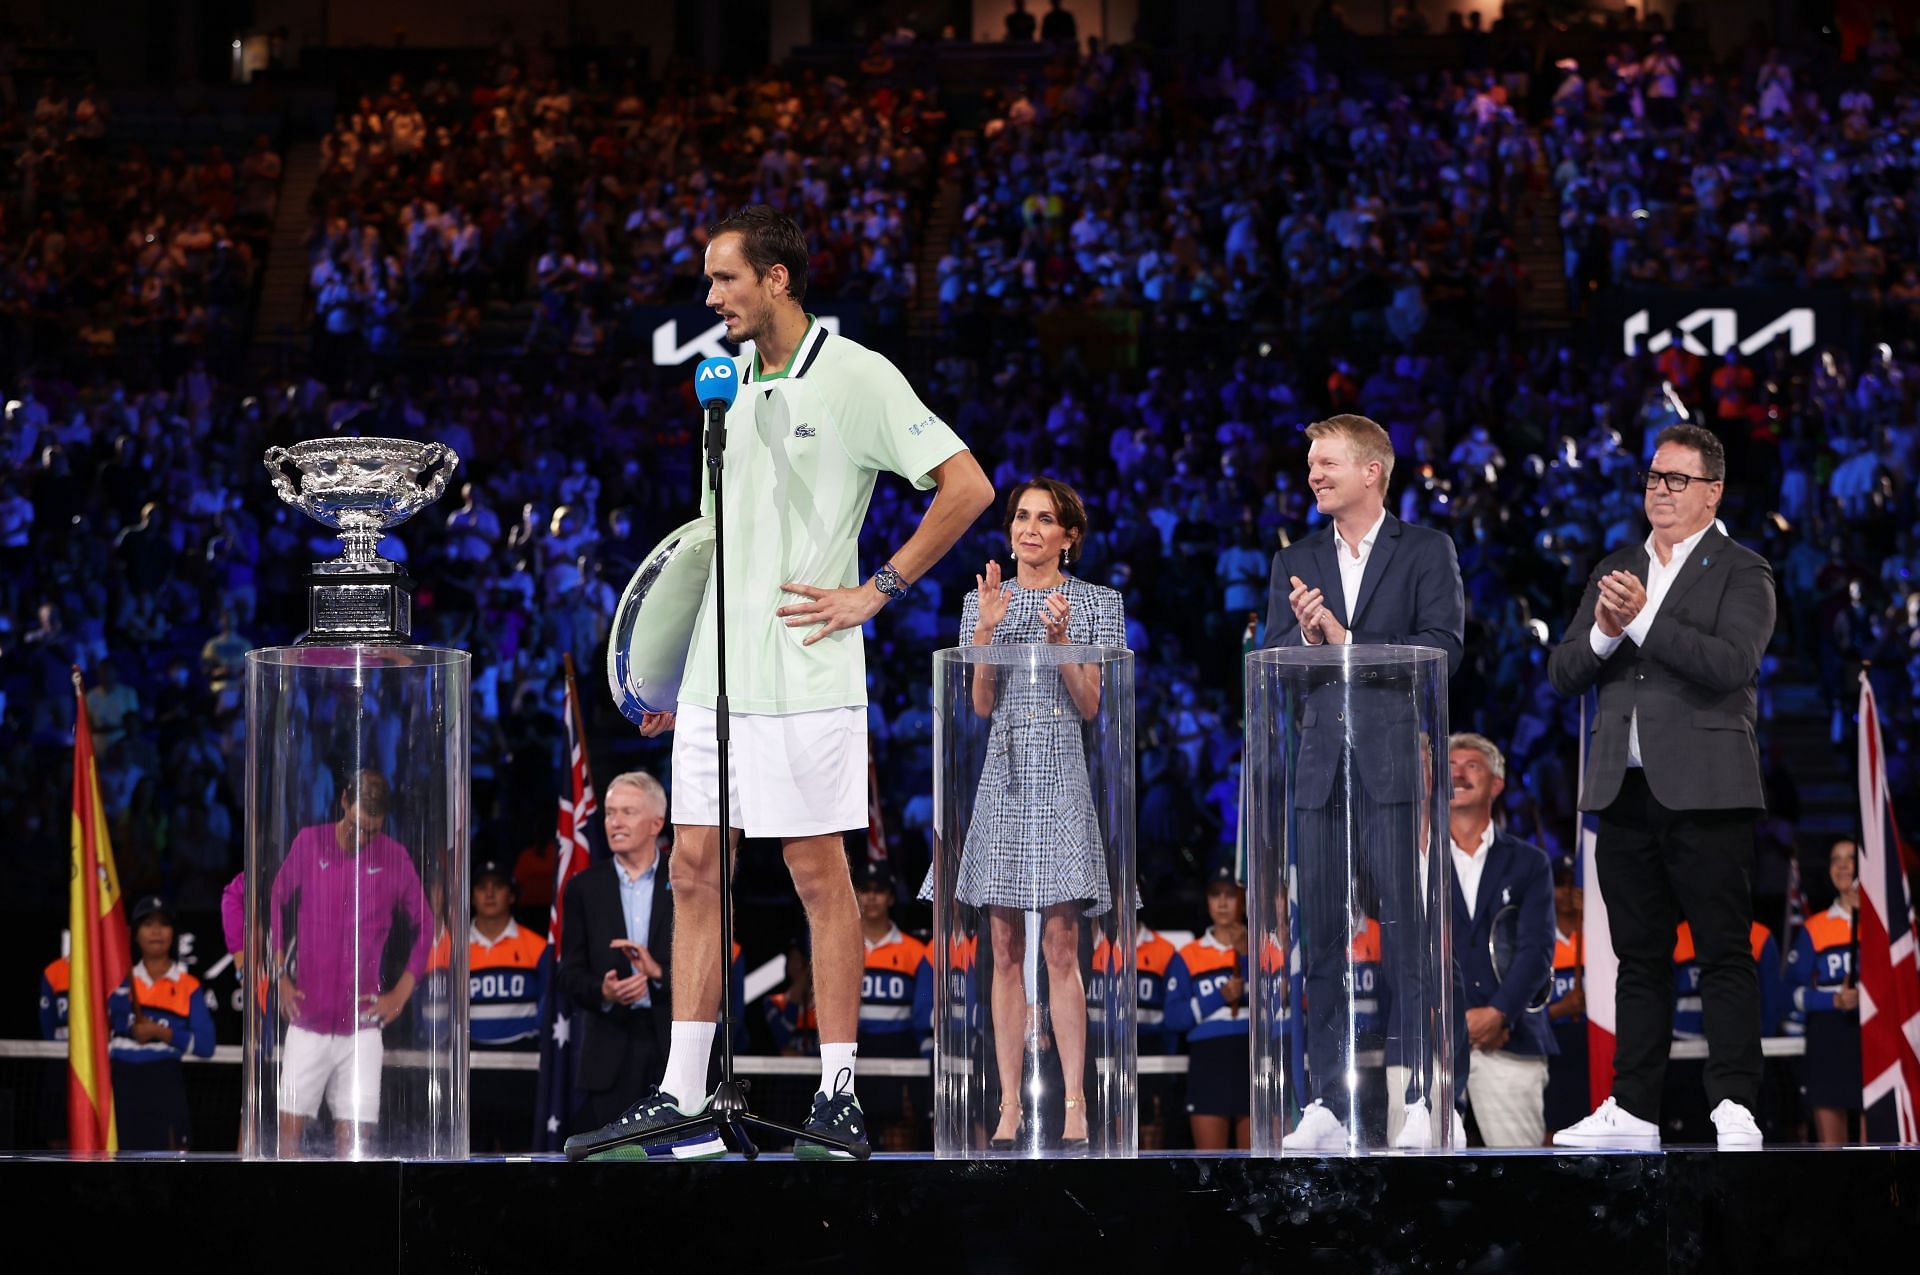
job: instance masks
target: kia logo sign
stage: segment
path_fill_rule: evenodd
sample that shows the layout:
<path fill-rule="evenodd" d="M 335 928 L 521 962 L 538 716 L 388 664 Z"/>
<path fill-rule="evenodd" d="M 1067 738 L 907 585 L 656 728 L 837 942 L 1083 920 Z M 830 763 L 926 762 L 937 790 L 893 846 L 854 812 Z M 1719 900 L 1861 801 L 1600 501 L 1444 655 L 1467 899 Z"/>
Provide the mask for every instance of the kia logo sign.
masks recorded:
<path fill-rule="evenodd" d="M 716 322 L 682 342 L 680 335 L 680 320 L 669 319 L 653 327 L 651 339 L 652 362 L 656 366 L 678 366 L 692 360 L 710 358 L 732 358 L 733 352 L 726 343 L 724 322 Z M 842 328 L 837 316 L 819 315 L 816 322 L 828 333 L 838 334 Z M 750 353 L 753 347 L 749 341 L 740 347 L 740 354 Z"/>
<path fill-rule="evenodd" d="M 1652 333 L 1649 310 L 1641 308 L 1626 318 L 1622 328 L 1622 351 L 1630 356 L 1636 353 L 1637 343 L 1644 339 L 1647 352 L 1657 354 L 1674 345 L 1676 332 L 1680 346 L 1687 352 L 1700 357 L 1718 357 L 1734 349 L 1744 356 L 1752 355 L 1783 336 L 1788 340 L 1788 354 L 1799 355 L 1814 346 L 1816 339 L 1816 311 L 1806 307 L 1792 307 L 1743 337 L 1739 337 L 1740 315 L 1733 308 L 1705 307 L 1694 309 L 1670 327 Z"/>

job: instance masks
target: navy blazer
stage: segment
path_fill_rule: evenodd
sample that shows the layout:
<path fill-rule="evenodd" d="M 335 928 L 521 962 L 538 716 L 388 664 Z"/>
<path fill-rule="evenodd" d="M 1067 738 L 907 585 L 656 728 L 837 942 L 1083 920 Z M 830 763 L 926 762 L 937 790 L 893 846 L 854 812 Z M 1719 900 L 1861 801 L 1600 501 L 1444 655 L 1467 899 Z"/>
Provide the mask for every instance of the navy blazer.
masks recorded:
<path fill-rule="evenodd" d="M 1464 989 L 1462 1010 L 1490 1006 L 1501 1011 L 1510 1026 L 1510 1038 L 1504 1049 L 1515 1054 L 1546 1055 L 1558 1053 L 1545 1011 L 1545 991 L 1551 986 L 1556 925 L 1550 863 L 1546 851 L 1496 828 L 1480 878 L 1474 915 L 1469 919 L 1463 890 L 1456 875 L 1452 885 L 1454 946 Z M 1508 905 L 1516 907 L 1514 959 L 1505 981 L 1495 978 L 1490 950 L 1494 918 Z M 1542 1009 L 1528 1013 L 1528 1005 L 1538 1002 Z"/>
<path fill-rule="evenodd" d="M 1353 643 L 1425 646 L 1444 651 L 1449 675 L 1457 671 L 1463 653 L 1465 594 L 1452 540 L 1439 530 L 1406 523 L 1387 512 L 1366 564 L 1351 617 L 1347 612 L 1331 522 L 1274 555 L 1265 641 L 1267 647 L 1305 645 L 1288 599 L 1292 575 L 1322 592 L 1327 606 L 1351 633 Z M 1414 779 L 1419 765 L 1405 687 L 1341 688 L 1337 670 L 1329 670 L 1326 684 L 1311 692 L 1302 719 L 1302 739 L 1296 770 L 1296 805 L 1312 810 L 1326 804 L 1346 742 L 1353 741 L 1357 773 L 1374 801 L 1411 802 L 1420 797 Z"/>
<path fill-rule="evenodd" d="M 616 864 L 611 857 L 589 866 L 566 884 L 560 970 L 562 988 L 575 1009 L 574 1021 L 583 1034 L 578 1067 L 581 1083 L 591 1091 L 613 1084 L 625 1055 L 627 1035 L 647 1033 L 663 1059 L 670 1044 L 671 1008 L 671 943 L 673 916 L 669 855 L 662 851 L 657 866 L 647 948 L 666 975 L 650 987 L 652 1014 L 642 1015 L 620 1007 L 604 1007 L 600 987 L 607 971 L 623 979 L 633 972 L 629 959 L 611 947 L 611 940 L 626 937 L 626 921 L 620 898 Z"/>

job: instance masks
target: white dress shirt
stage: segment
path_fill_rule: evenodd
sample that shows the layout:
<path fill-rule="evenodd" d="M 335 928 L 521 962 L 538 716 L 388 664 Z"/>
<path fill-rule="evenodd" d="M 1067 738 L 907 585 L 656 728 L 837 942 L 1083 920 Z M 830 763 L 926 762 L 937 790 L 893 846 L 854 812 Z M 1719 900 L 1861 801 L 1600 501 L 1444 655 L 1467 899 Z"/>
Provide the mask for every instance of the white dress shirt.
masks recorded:
<path fill-rule="evenodd" d="M 1650 533 L 1645 545 L 1649 560 L 1647 580 L 1645 586 L 1648 601 L 1619 637 L 1607 637 L 1596 624 L 1590 630 L 1590 647 L 1603 659 L 1610 657 L 1623 641 L 1630 638 L 1638 645 L 1643 643 L 1663 601 L 1684 564 L 1710 527 L 1726 533 L 1725 525 L 1716 518 L 1712 523 L 1675 545 L 1667 562 L 1663 564 L 1656 550 L 1654 536 Z M 1638 768 L 1642 765 L 1636 708 L 1630 724 L 1627 766 Z"/>
<path fill-rule="evenodd" d="M 1474 851 L 1470 853 L 1450 840 L 1450 846 L 1455 873 L 1470 921 L 1474 918 L 1477 906 L 1477 897 L 1489 850 L 1494 838 L 1494 826 L 1490 820 L 1482 834 Z"/>
<path fill-rule="evenodd" d="M 649 941 L 659 856 L 657 852 L 648 867 L 640 873 L 630 875 L 625 864 L 616 858 L 614 863 L 628 940 L 645 947 Z M 651 979 L 648 988 L 631 1008 L 651 1008 Z"/>
<path fill-rule="evenodd" d="M 1346 644 L 1352 644 L 1352 620 L 1367 562 L 1384 523 L 1386 514 L 1384 508 L 1373 525 L 1361 539 L 1356 556 L 1341 536 L 1336 522 L 1332 531 L 1340 575 L 1347 627 Z M 1321 643 L 1308 642 L 1309 646 Z"/>

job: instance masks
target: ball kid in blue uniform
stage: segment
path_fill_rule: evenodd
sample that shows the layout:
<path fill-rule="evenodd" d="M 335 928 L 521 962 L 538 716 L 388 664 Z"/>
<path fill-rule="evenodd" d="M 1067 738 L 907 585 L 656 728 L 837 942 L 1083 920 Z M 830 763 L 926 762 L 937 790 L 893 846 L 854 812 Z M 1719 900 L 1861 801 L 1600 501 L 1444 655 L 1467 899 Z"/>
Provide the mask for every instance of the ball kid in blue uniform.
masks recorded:
<path fill-rule="evenodd" d="M 853 874 L 863 933 L 864 959 L 858 1038 L 860 1055 L 867 1058 L 931 1058 L 932 1045 L 933 971 L 927 944 L 901 931 L 890 916 L 896 889 L 886 865 L 869 862 L 856 865 Z M 931 1117 L 931 1083 L 881 1075 L 863 1084 L 862 1107 L 886 1150 L 909 1150 L 916 1143 L 919 1124 Z"/>
<path fill-rule="evenodd" d="M 136 960 L 131 975 L 109 995 L 108 1014 L 111 1033 L 109 1049 L 121 1150 L 188 1150 L 191 1140 L 182 1058 L 189 1052 L 202 1059 L 212 1055 L 216 1044 L 214 1025 L 198 980 L 174 960 L 173 910 L 159 896 L 146 896 L 136 903 L 131 914 Z"/>
<path fill-rule="evenodd" d="M 516 889 L 511 867 L 503 860 L 485 859 L 476 864 L 471 877 L 472 918 L 468 936 L 468 988 L 470 1045 L 475 1054 L 535 1051 L 539 1046 L 539 1007 L 553 969 L 546 937 L 520 927 L 512 915 Z M 471 1145 L 476 1152 L 525 1150 L 530 1146 L 537 1084 L 536 1072 L 475 1067 L 470 1083 Z"/>
<path fill-rule="evenodd" d="M 1229 866 L 1215 870 L 1208 884 L 1207 905 L 1212 924 L 1204 935 L 1182 948 L 1169 965 L 1165 1025 L 1169 1033 L 1186 1036 L 1189 1058 L 1187 1108 L 1196 1149 L 1213 1150 L 1250 1147 L 1250 1093 L 1247 932 L 1243 891 Z"/>
<path fill-rule="evenodd" d="M 1822 1144 L 1839 1145 L 1849 1142 L 1849 1118 L 1862 1108 L 1859 996 L 1854 963 L 1857 935 L 1855 920 L 1859 903 L 1855 842 L 1847 838 L 1835 842 L 1829 852 L 1829 875 L 1837 896 L 1829 909 L 1809 917 L 1790 948 L 1787 971 L 1793 1007 L 1804 1015 L 1806 1040 L 1802 1093 L 1813 1118 L 1815 1138 Z"/>

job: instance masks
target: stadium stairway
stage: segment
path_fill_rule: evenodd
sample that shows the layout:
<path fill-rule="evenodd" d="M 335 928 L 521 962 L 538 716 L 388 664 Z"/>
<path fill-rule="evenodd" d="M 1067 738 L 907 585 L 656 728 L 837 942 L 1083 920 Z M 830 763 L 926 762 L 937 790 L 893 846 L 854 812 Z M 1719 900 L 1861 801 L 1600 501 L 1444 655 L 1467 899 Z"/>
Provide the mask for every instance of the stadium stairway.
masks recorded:
<path fill-rule="evenodd" d="M 1548 185 L 1538 200 L 1529 225 L 1515 225 L 1513 236 L 1515 257 L 1528 273 L 1530 285 L 1522 299 L 1522 321 L 1530 330 L 1547 333 L 1563 333 L 1573 326 L 1575 316 L 1570 305 L 1565 270 L 1563 241 L 1559 225 L 1557 196 Z M 1539 128 L 1532 130 L 1537 145 L 1540 141 Z"/>
<path fill-rule="evenodd" d="M 964 193 L 957 175 L 950 168 L 942 173 L 932 206 L 922 227 L 916 268 L 917 286 L 908 321 L 913 363 L 911 373 L 918 384 L 931 369 L 931 360 L 925 352 L 937 348 L 940 333 L 938 264 L 945 253 L 949 240 L 959 232 Z M 960 131 L 951 140 L 949 149 L 957 153 L 964 151 L 974 139 L 972 132 Z"/>
<path fill-rule="evenodd" d="M 307 240 L 313 225 L 310 203 L 320 174 L 321 159 L 318 141 L 304 140 L 291 144 L 284 160 L 278 203 L 262 279 L 252 338 L 256 357 L 270 360 L 303 341 L 309 315 Z"/>
<path fill-rule="evenodd" d="M 1827 853 L 1834 837 L 1856 834 L 1860 823 L 1858 787 L 1850 746 L 1835 745 L 1832 708 L 1811 676 L 1790 664 L 1766 684 L 1765 693 L 1773 708 L 1765 735 L 1781 762 L 1792 770 L 1800 807 L 1795 829 L 1804 880 L 1825 881 Z"/>

